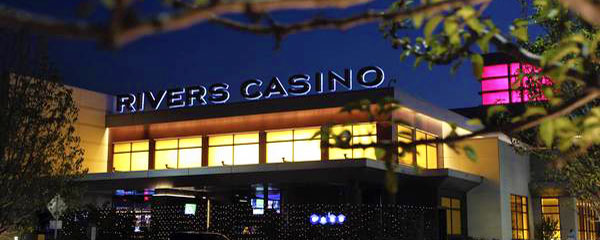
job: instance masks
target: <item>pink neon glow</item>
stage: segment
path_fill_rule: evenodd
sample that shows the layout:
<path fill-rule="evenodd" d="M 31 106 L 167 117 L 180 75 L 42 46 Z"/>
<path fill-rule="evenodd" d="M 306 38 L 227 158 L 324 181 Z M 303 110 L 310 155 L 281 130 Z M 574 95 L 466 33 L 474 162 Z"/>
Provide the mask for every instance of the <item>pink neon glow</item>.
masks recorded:
<path fill-rule="evenodd" d="M 483 93 L 482 96 L 483 101 L 483 105 L 492 105 L 509 103 L 509 99 L 508 92 L 492 92 L 490 93 Z"/>
<path fill-rule="evenodd" d="M 511 103 L 516 103 L 532 101 L 542 101 L 547 100 L 543 95 L 532 98 L 530 98 L 528 89 L 530 80 L 526 75 L 520 82 L 518 76 L 521 72 L 525 74 L 533 74 L 541 72 L 541 68 L 529 64 L 512 63 L 508 64 L 501 64 L 486 66 L 483 67 L 482 82 L 482 105 L 491 105 Z M 541 78 L 541 85 L 552 85 L 552 80 L 545 76 Z M 511 96 L 509 99 L 509 89 L 518 89 L 522 88 L 525 90 L 510 90 Z M 506 78 L 509 75 L 510 72 L 510 86 Z"/>
<path fill-rule="evenodd" d="M 507 76 L 508 71 L 507 66 L 508 68 L 507 64 L 497 64 L 499 65 L 495 65 L 485 66 L 483 67 L 482 76 L 482 78 L 496 77 L 500 77 Z"/>
<path fill-rule="evenodd" d="M 510 66 L 510 75 L 518 75 L 520 71 L 520 64 L 518 63 L 511 63 Z"/>
<path fill-rule="evenodd" d="M 482 81 L 482 92 L 497 90 L 503 90 L 508 89 L 508 80 L 505 78 L 497 78 L 499 79 L 483 80 Z"/>

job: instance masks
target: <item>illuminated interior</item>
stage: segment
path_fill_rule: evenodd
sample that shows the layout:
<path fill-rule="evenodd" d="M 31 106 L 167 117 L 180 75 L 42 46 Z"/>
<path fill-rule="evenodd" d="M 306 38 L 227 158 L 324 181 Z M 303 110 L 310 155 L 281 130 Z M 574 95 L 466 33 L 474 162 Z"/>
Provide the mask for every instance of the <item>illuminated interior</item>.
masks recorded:
<path fill-rule="evenodd" d="M 596 240 L 598 236 L 597 231 L 597 216 L 591 203 L 583 201 L 577 201 L 577 207 L 579 231 L 579 240 Z"/>
<path fill-rule="evenodd" d="M 530 82 L 528 76 L 540 72 L 540 69 L 528 64 L 512 63 L 508 64 L 500 64 L 484 66 L 482 76 L 481 83 L 482 105 L 493 105 L 534 101 L 542 101 L 547 99 L 541 94 L 541 87 L 538 83 Z M 548 77 L 542 77 L 540 83 L 545 86 L 553 84 Z M 518 80 L 520 72 L 525 75 L 522 80 Z"/>
<path fill-rule="evenodd" d="M 137 171 L 148 170 L 149 150 L 149 141 L 144 141 L 126 142 L 114 143 L 113 163 L 113 167 L 115 171 Z"/>
<path fill-rule="evenodd" d="M 559 198 L 557 197 L 543 197 L 542 199 L 541 197 L 542 218 L 547 219 L 549 219 L 556 222 L 557 224 L 553 237 L 556 239 L 561 239 L 560 236 L 561 236 L 560 231 L 560 215 Z"/>
<path fill-rule="evenodd" d="M 155 145 L 155 169 L 191 168 L 200 167 L 202 166 L 202 136 L 197 137 L 168 139 L 156 140 Z"/>
<path fill-rule="evenodd" d="M 446 209 L 446 219 L 447 235 L 461 235 L 462 231 L 461 222 L 461 203 L 459 199 L 454 198 L 442 197 L 441 202 L 442 207 Z"/>
<path fill-rule="evenodd" d="M 320 131 L 320 127 L 312 127 L 314 128 L 309 128 L 286 130 L 268 131 L 266 134 L 267 143 L 266 148 L 267 156 L 266 163 L 272 163 L 292 162 L 309 161 L 317 161 L 321 160 L 320 136 L 314 136 Z"/>
<path fill-rule="evenodd" d="M 437 144 L 433 143 L 433 144 L 420 145 L 416 146 L 416 152 L 413 150 L 407 150 L 403 155 L 399 156 L 399 163 L 407 165 L 413 165 L 416 159 L 416 165 L 421 168 L 432 169 L 437 168 Z M 432 140 L 438 138 L 435 136 L 422 131 L 416 130 L 410 127 L 402 125 L 398 125 L 397 136 L 397 140 L 400 142 L 408 143 L 413 141 L 413 139 L 420 140 Z M 402 152 L 402 148 L 398 148 L 398 153 Z"/>
<path fill-rule="evenodd" d="M 351 145 L 362 144 L 369 144 L 377 142 L 377 132 L 376 123 L 359 123 L 361 124 L 343 125 L 336 125 L 331 128 L 331 133 L 337 136 L 341 134 L 348 133 L 353 138 L 349 141 Z M 357 147 L 350 149 L 345 149 L 333 147 L 329 147 L 329 159 L 334 160 L 353 159 L 364 158 L 372 160 L 376 160 L 375 151 L 375 147 L 370 147 L 365 149 Z M 335 140 L 330 138 L 330 144 L 335 144 Z"/>
<path fill-rule="evenodd" d="M 516 195 L 511 195 L 511 207 L 512 229 L 512 239 L 529 239 L 528 203 L 527 198 L 528 197 Z"/>
<path fill-rule="evenodd" d="M 221 166 L 226 165 L 231 166 L 236 165 L 259 164 L 259 136 L 258 132 L 253 132 L 251 133 L 246 133 L 222 135 L 209 136 L 209 143 L 208 166 Z"/>

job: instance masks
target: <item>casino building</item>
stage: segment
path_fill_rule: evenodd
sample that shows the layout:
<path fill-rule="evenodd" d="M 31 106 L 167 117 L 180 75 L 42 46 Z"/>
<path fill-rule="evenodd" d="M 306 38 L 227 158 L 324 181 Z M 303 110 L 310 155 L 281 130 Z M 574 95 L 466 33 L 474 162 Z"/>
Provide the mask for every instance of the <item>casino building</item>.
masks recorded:
<path fill-rule="evenodd" d="M 196 103 L 201 103 L 200 93 L 216 94 L 223 100 L 223 92 L 212 92 L 210 88 L 196 87 L 197 92 L 186 95 L 185 89 L 115 96 L 74 88 L 74 97 L 80 109 L 76 130 L 85 151 L 84 166 L 90 169 L 83 181 L 89 189 L 85 200 L 98 205 L 109 203 L 117 208 L 136 209 L 136 228 L 149 221 L 156 199 L 171 198 L 183 203 L 188 199 L 202 199 L 199 208 L 220 203 L 247 202 L 253 214 L 260 215 L 268 211 L 285 214 L 288 206 L 300 204 L 340 204 L 371 205 L 388 204 L 385 189 L 385 163 L 376 160 L 374 149 L 366 148 L 339 149 L 330 146 L 330 139 L 321 139 L 317 133 L 325 126 L 332 126 L 332 132 L 351 131 L 353 144 L 390 141 L 408 141 L 446 137 L 451 131 L 451 124 L 456 124 L 459 134 L 467 134 L 476 129 L 466 124 L 468 117 L 415 98 L 399 89 L 372 84 L 361 90 L 351 89 L 353 78 L 359 84 L 368 82 L 366 78 L 384 81 L 383 69 L 364 68 L 354 77 L 351 70 L 341 74 L 316 74 L 316 94 L 291 94 L 311 91 L 311 85 L 298 84 L 297 79 L 310 80 L 309 75 L 293 75 L 287 83 L 299 85 L 288 89 L 280 83 L 254 81 L 241 89 L 241 94 L 258 99 L 233 103 L 191 105 L 182 99 L 195 98 Z M 469 236 L 488 239 L 534 239 L 534 224 L 552 207 L 546 205 L 560 202 L 560 225 L 578 230 L 577 210 L 567 209 L 564 203 L 577 201 L 557 195 L 551 198 L 534 195 L 528 185 L 531 180 L 530 158 L 514 152 L 506 135 L 490 134 L 458 142 L 458 150 L 467 145 L 473 147 L 478 157 L 476 161 L 470 160 L 462 151 L 456 152 L 444 143 L 418 146 L 414 151 L 397 159 L 398 165 L 395 171 L 398 182 L 397 204 L 435 209 L 433 224 L 435 233 L 431 233 L 429 239 L 454 239 Z M 403 105 L 391 117 L 404 123 L 392 126 L 371 120 L 367 115 L 359 113 L 342 113 L 340 109 L 350 102 L 362 99 L 376 101 L 385 96 L 393 97 Z M 146 108 L 131 99 L 143 95 L 154 103 Z M 199 211 L 203 224 L 210 225 L 213 211 Z M 185 204 L 185 213 L 197 211 L 195 205 Z M 485 67 L 511 66 L 504 63 L 489 64 Z M 324 88 L 322 84 L 326 80 L 335 87 Z M 345 213 L 345 219 L 350 222 L 355 216 Z M 160 108 L 162 100 L 172 105 Z M 220 91 L 230 86 L 218 85 Z M 262 86 L 260 93 L 251 90 Z M 585 216 L 578 221 L 590 221 Z M 490 100 L 484 96 L 484 104 Z"/>

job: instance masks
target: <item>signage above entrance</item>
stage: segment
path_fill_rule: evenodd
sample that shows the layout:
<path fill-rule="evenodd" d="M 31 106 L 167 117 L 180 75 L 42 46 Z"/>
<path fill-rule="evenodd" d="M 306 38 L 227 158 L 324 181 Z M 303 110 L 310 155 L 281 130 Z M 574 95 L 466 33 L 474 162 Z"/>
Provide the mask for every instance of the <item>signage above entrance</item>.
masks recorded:
<path fill-rule="evenodd" d="M 383 69 L 377 66 L 367 66 L 359 69 L 354 75 L 353 69 L 346 69 L 341 73 L 333 71 L 318 72 L 313 75 L 305 74 L 295 74 L 284 80 L 276 76 L 267 81 L 255 78 L 242 82 L 239 88 L 239 92 L 244 100 L 268 99 L 274 97 L 303 96 L 312 92 L 318 94 L 334 92 L 340 89 L 353 90 L 354 83 L 363 88 L 376 88 L 385 82 L 385 75 Z M 216 83 L 207 87 L 200 85 L 156 91 L 146 91 L 139 93 L 133 93 L 117 95 L 115 103 L 115 111 L 119 113 L 157 110 L 200 106 L 210 104 L 220 104 L 228 102 L 231 96 L 229 83 Z"/>

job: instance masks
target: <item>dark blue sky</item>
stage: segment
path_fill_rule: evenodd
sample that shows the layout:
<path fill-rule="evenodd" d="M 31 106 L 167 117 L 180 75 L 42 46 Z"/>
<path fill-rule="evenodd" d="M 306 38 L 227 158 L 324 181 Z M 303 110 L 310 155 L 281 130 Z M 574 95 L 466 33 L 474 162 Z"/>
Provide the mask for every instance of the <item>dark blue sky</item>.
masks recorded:
<path fill-rule="evenodd" d="M 447 108 L 472 106 L 480 104 L 479 85 L 472 75 L 470 64 L 466 63 L 455 75 L 451 75 L 448 67 L 434 67 L 432 72 L 425 67 L 413 68 L 413 58 L 403 62 L 399 59 L 399 51 L 393 49 L 378 31 L 377 24 L 369 24 L 343 32 L 332 30 L 322 30 L 291 35 L 283 41 L 280 49 L 274 51 L 275 41 L 271 36 L 258 36 L 228 29 L 218 25 L 203 23 L 185 30 L 147 37 L 117 50 L 106 50 L 95 42 L 55 38 L 51 39 L 49 46 L 52 60 L 56 63 L 67 84 L 111 94 L 161 89 L 198 84 L 207 85 L 218 82 L 229 82 L 232 86 L 232 101 L 240 101 L 237 87 L 242 81 L 256 77 L 268 81 L 273 75 L 285 79 L 292 74 L 301 73 L 311 74 L 316 71 L 335 70 L 340 72 L 349 67 L 355 69 L 368 65 L 379 65 L 386 71 L 386 79 L 398 79 L 396 86 L 415 96 Z M 521 10 L 517 0 L 495 0 L 485 13 L 506 30 L 512 19 L 519 16 Z M 69 8 L 50 8 L 52 1 L 34 1 L 26 4 L 30 8 L 66 16 L 74 12 Z M 295 11 L 287 11 L 274 14 L 277 19 L 287 20 L 299 19 L 308 15 Z M 324 14 L 340 15 L 363 10 L 366 6 L 360 6 L 346 11 L 328 10 Z M 377 7 L 386 6 L 391 2 L 379 0 L 368 6 Z"/>

